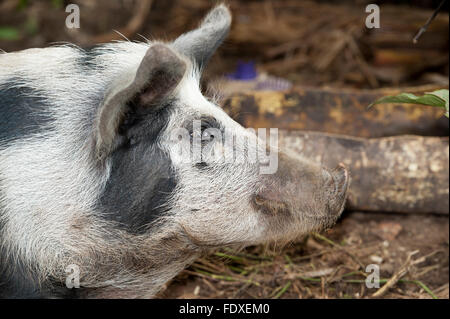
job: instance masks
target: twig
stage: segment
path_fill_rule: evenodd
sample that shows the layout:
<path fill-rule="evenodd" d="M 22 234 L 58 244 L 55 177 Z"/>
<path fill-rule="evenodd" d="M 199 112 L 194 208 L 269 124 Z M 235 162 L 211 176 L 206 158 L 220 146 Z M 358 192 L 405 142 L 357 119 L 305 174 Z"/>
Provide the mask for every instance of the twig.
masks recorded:
<path fill-rule="evenodd" d="M 408 280 L 400 279 L 396 282 L 401 283 L 410 283 L 415 284 L 426 291 L 433 299 L 438 299 L 438 297 L 432 292 L 430 288 L 429 288 L 422 282 L 418 280 Z M 344 280 L 341 282 L 357 284 L 365 283 L 365 280 L 357 279 L 347 279 L 349 280 Z M 382 283 L 388 283 L 390 279 L 380 279 L 379 282 Z"/>
<path fill-rule="evenodd" d="M 371 72 L 370 67 L 365 60 L 362 53 L 352 35 L 348 35 L 347 38 L 348 45 L 354 56 L 358 66 L 372 88 L 376 88 L 380 86 L 377 79 L 373 73 Z"/>
<path fill-rule="evenodd" d="M 287 284 L 280 289 L 280 288 L 278 288 L 274 291 L 278 291 L 276 290 L 281 289 L 277 292 L 273 298 L 274 299 L 278 299 L 288 290 L 292 283 L 292 282 L 289 281 Z"/>
<path fill-rule="evenodd" d="M 327 276 L 334 272 L 336 270 L 333 268 L 324 268 L 326 269 L 321 269 L 313 271 L 310 271 L 302 273 L 290 273 L 284 277 L 287 279 L 294 279 L 298 278 L 302 279 L 309 278 L 318 278 Z"/>
<path fill-rule="evenodd" d="M 207 277 L 217 280 L 229 281 L 234 282 L 249 283 L 258 286 L 260 286 L 260 284 L 251 280 L 239 278 L 235 276 L 220 275 L 197 269 L 194 268 L 195 271 L 191 271 L 185 270 L 184 272 L 201 276 L 202 277 L 206 276 Z"/>
<path fill-rule="evenodd" d="M 440 293 L 445 290 L 449 288 L 449 283 L 447 283 L 445 284 L 440 287 L 436 289 L 435 290 L 436 293 Z"/>
<path fill-rule="evenodd" d="M 419 38 L 427 29 L 430 24 L 434 19 L 437 15 L 441 9 L 446 0 L 442 0 L 438 7 L 437 8 L 433 13 L 432 15 L 427 21 L 424 26 L 421 27 L 413 39 L 413 43 L 415 44 L 417 43 Z"/>
<path fill-rule="evenodd" d="M 254 281 L 253 280 L 254 274 L 253 274 L 249 276 L 249 281 L 247 282 L 234 292 L 234 293 L 231 298 L 231 299 L 235 299 L 240 293 L 246 290 L 249 286 L 253 284 Z"/>
<path fill-rule="evenodd" d="M 321 277 L 321 294 L 322 292 L 321 298 L 324 299 L 325 299 L 325 289 L 326 281 L 324 277 Z"/>
<path fill-rule="evenodd" d="M 409 272 L 410 267 L 415 264 L 419 263 L 423 261 L 423 258 L 414 261 L 413 262 L 412 257 L 419 252 L 417 249 L 416 251 L 410 252 L 405 262 L 397 272 L 387 281 L 385 285 L 384 285 L 371 296 L 376 297 L 380 297 L 383 295 L 392 287 L 405 275 Z"/>
<path fill-rule="evenodd" d="M 345 47 L 347 43 L 346 36 L 345 38 L 345 33 L 339 30 L 333 32 L 332 36 L 329 41 L 332 41 L 330 45 L 327 46 L 327 49 L 322 51 L 322 52 L 316 60 L 314 64 L 315 64 L 315 68 L 319 71 L 323 71 L 329 67 L 329 66 L 339 54 Z"/>

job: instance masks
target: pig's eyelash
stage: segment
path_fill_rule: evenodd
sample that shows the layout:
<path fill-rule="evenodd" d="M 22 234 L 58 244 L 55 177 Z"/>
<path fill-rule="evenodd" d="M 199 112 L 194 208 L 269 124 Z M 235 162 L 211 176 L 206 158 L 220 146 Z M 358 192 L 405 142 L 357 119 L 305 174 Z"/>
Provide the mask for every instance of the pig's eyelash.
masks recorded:
<path fill-rule="evenodd" d="M 215 128 L 220 130 L 221 131 L 223 130 L 221 125 L 220 124 L 215 118 L 211 117 L 206 117 L 208 118 L 202 118 L 198 120 L 201 121 L 200 134 L 202 137 L 204 131 L 209 128 Z M 194 133 L 193 128 L 190 124 L 188 129 L 191 137 L 192 138 Z"/>
<path fill-rule="evenodd" d="M 208 118 L 204 118 L 200 119 L 201 123 L 202 130 L 209 128 L 214 128 L 221 129 L 221 125 L 220 124 L 215 118 L 209 117 Z"/>
<path fill-rule="evenodd" d="M 222 130 L 223 127 L 222 126 L 214 117 L 205 117 L 198 119 L 193 119 L 191 122 L 190 120 L 186 126 L 185 126 L 189 131 L 191 134 L 193 131 L 193 122 L 196 121 L 200 121 L 201 123 L 201 129 L 202 131 L 208 128 L 216 128 L 220 130 Z"/>

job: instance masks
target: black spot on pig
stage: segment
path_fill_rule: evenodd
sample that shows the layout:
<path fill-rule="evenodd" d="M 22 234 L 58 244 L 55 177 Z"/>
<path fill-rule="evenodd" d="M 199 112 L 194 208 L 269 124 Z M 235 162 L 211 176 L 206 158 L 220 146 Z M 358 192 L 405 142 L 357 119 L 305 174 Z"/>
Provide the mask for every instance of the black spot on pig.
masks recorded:
<path fill-rule="evenodd" d="M 0 298 L 17 299 L 34 299 L 57 298 L 78 298 L 79 289 L 69 289 L 62 283 L 52 282 L 52 280 L 47 280 L 43 283 L 38 283 L 36 280 L 37 274 L 35 274 L 22 262 L 16 259 L 12 260 L 6 260 L 2 259 L 2 263 L 0 266 L 2 269 L 0 276 Z M 7 262 L 7 265 L 3 264 Z"/>
<path fill-rule="evenodd" d="M 11 256 L 0 244 L 0 298 L 19 299 L 31 299 L 54 298 L 76 298 L 79 291 L 76 289 L 67 289 L 64 284 L 55 282 L 50 279 L 42 283 L 37 282 L 38 276 L 22 259 L 20 256 Z M 0 235 L 2 232 L 3 224 L 0 222 Z"/>
<path fill-rule="evenodd" d="M 29 87 L 24 86 L 16 87 L 21 82 L 20 79 L 11 79 L 4 82 L 7 84 L 0 87 L 0 142 L 11 142 L 18 139 L 22 139 L 28 136 L 45 131 L 48 126 L 53 120 L 51 116 L 47 110 L 48 106 L 48 102 L 44 97 L 45 95 Z"/>
<path fill-rule="evenodd" d="M 122 145 L 111 154 L 111 174 L 104 192 L 100 198 L 98 206 L 104 218 L 117 222 L 119 226 L 131 233 L 140 234 L 147 230 L 146 226 L 162 215 L 168 209 L 167 204 L 177 183 L 175 173 L 172 168 L 171 158 L 160 148 L 158 141 L 160 134 L 165 128 L 169 119 L 170 105 L 166 105 L 153 112 L 149 112 L 140 107 L 133 108 L 119 129 L 123 139 Z"/>
<path fill-rule="evenodd" d="M 99 46 L 92 46 L 92 47 L 85 49 L 78 59 L 78 63 L 82 69 L 86 70 L 90 70 L 95 69 L 98 71 L 99 66 L 96 60 L 97 57 L 101 55 L 100 51 L 96 50 Z"/>

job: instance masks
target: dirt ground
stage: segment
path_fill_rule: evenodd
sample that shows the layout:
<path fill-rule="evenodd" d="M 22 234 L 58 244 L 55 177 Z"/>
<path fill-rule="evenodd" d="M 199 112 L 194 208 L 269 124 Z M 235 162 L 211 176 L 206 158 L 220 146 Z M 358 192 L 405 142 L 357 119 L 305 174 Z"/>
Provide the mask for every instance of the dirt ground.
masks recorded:
<path fill-rule="evenodd" d="M 365 287 L 366 265 L 379 264 L 382 285 L 397 275 L 405 275 L 380 297 L 385 298 L 449 298 L 449 222 L 448 215 L 345 212 L 335 227 L 325 233 L 309 235 L 302 240 L 283 247 L 256 246 L 237 252 L 224 250 L 202 258 L 170 282 L 158 298 L 371 298 L 377 289 Z M 418 45 L 411 45 L 411 38 L 431 13 L 437 1 L 388 1 L 392 8 L 383 11 L 383 22 L 389 25 L 380 32 L 369 32 L 360 28 L 364 5 L 372 1 L 247 1 L 229 0 L 235 18 L 230 36 L 211 62 L 206 74 L 208 78 L 232 72 L 239 60 L 254 60 L 257 68 L 290 81 L 295 85 L 371 88 L 428 84 L 448 85 L 448 15 L 440 15 Z M 126 26 L 139 1 L 73 0 L 81 6 L 81 29 L 70 31 L 62 26 L 67 15 L 63 10 L 68 1 L 32 1 L 2 0 L 0 7 L 0 48 L 7 52 L 34 47 L 42 47 L 55 42 L 72 42 L 84 47 L 94 45 L 99 36 Z M 148 38 L 170 39 L 198 24 L 199 18 L 212 6 L 211 1 L 201 0 L 154 1 L 150 12 L 129 39 L 144 41 L 140 34 Z M 418 5 L 412 9 L 406 3 Z M 331 13 L 335 19 L 328 19 Z"/>
<path fill-rule="evenodd" d="M 365 279 L 371 272 L 365 272 L 365 267 L 370 264 L 379 264 L 381 287 L 384 279 L 390 279 L 402 268 L 411 252 L 418 251 L 411 259 L 420 262 L 412 266 L 404 277 L 381 297 L 386 298 L 449 298 L 449 221 L 447 216 L 390 214 L 359 212 L 345 213 L 334 228 L 322 234 L 310 235 L 303 240 L 278 249 L 260 246 L 248 248 L 240 252 L 223 251 L 200 259 L 193 265 L 176 277 L 158 297 L 163 298 L 362 298 L 369 298 L 378 289 L 366 288 Z"/>

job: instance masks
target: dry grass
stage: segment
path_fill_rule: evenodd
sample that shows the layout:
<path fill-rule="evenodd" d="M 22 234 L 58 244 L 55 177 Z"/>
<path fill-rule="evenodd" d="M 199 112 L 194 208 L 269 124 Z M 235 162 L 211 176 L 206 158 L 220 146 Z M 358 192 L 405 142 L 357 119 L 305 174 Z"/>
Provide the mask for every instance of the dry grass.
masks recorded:
<path fill-rule="evenodd" d="M 448 218 L 431 216 L 425 218 L 432 220 L 433 228 L 440 228 L 440 236 L 435 236 L 427 243 L 411 240 L 413 234 L 404 230 L 417 221 L 417 216 L 393 216 L 397 223 L 402 224 L 402 231 L 394 238 L 388 239 L 375 235 L 386 222 L 386 216 L 380 218 L 375 214 L 361 213 L 365 219 L 369 218 L 377 222 L 371 226 L 375 229 L 366 233 L 367 225 L 352 215 L 346 216 L 344 221 L 337 226 L 337 231 L 333 230 L 325 234 L 313 234 L 304 238 L 301 242 L 294 243 L 282 249 L 265 246 L 250 247 L 242 251 L 236 252 L 226 249 L 199 259 L 179 276 L 160 297 L 189 298 L 376 298 L 448 298 Z M 367 288 L 365 282 L 368 275 L 365 271 L 366 264 L 380 264 L 380 288 Z M 423 232 L 435 231 L 437 229 L 423 228 Z M 444 226 L 447 222 L 447 231 L 438 224 Z M 418 248 L 419 252 L 409 254 Z"/>

